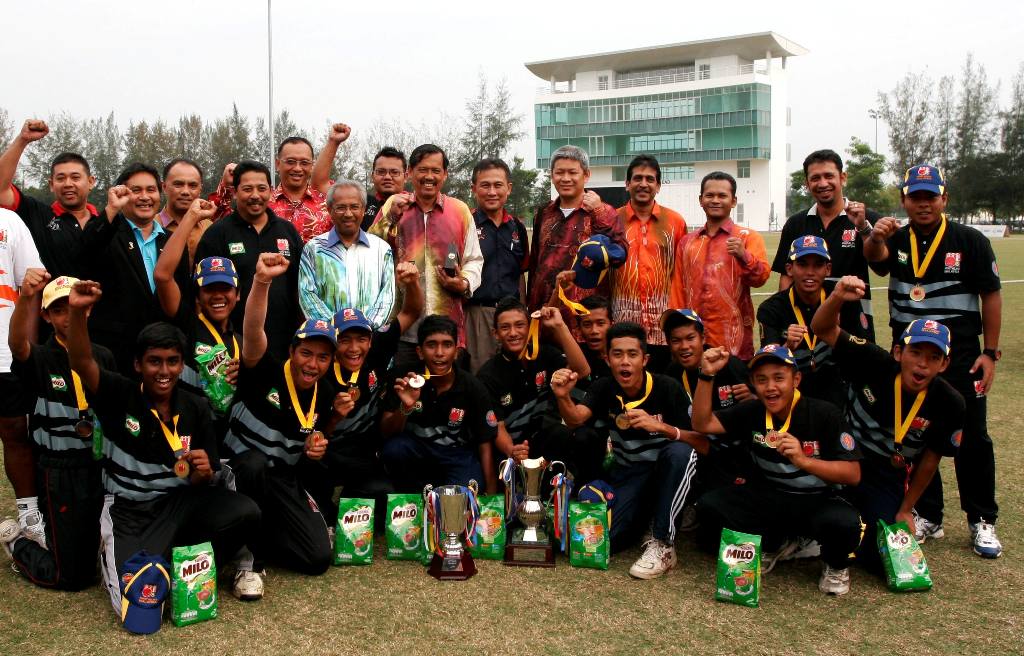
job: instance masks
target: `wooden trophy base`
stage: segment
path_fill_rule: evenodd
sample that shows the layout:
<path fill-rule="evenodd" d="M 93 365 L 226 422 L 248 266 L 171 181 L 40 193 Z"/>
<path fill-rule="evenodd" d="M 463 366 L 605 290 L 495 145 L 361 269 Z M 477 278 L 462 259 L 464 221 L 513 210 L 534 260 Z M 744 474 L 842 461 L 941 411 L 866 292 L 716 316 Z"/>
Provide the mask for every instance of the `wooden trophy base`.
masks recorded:
<path fill-rule="evenodd" d="M 454 580 L 465 580 L 473 576 L 477 571 L 473 560 L 468 551 L 464 549 L 459 557 L 443 557 L 435 553 L 428 569 L 428 573 L 435 578 L 442 581 Z"/>
<path fill-rule="evenodd" d="M 554 551 L 549 540 L 534 542 L 523 541 L 523 528 L 513 531 L 511 540 L 506 544 L 504 560 L 505 565 L 515 566 L 538 567 L 551 568 L 555 567 Z M 539 537 L 546 538 L 542 530 Z"/>

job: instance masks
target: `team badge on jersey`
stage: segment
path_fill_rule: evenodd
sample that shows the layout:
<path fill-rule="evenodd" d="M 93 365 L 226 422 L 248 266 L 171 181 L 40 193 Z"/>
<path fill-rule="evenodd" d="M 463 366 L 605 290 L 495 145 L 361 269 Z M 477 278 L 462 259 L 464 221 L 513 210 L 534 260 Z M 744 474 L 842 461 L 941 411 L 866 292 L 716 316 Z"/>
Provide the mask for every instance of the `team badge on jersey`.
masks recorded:
<path fill-rule="evenodd" d="M 490 409 L 486 414 L 485 418 L 488 426 L 492 427 L 496 427 L 498 424 L 495 413 Z"/>
<path fill-rule="evenodd" d="M 503 407 L 511 404 L 512 400 L 512 396 L 509 392 L 500 399 L 500 403 Z"/>
<path fill-rule="evenodd" d="M 272 404 L 276 409 L 280 409 L 280 396 L 278 391 L 276 388 L 272 388 L 268 394 L 266 398 L 268 402 Z"/>
<path fill-rule="evenodd" d="M 845 432 L 840 435 L 840 444 L 845 450 L 849 451 L 853 451 L 856 445 L 855 440 L 850 433 Z"/>
<path fill-rule="evenodd" d="M 930 424 L 930 420 L 919 416 L 918 416 L 913 419 L 911 423 L 910 430 L 916 432 L 922 432 L 927 429 Z"/>
<path fill-rule="evenodd" d="M 734 402 L 731 386 L 726 385 L 724 386 L 720 386 L 717 391 L 719 402 L 721 407 L 726 407 L 732 405 Z"/>
<path fill-rule="evenodd" d="M 244 254 L 245 252 L 245 247 L 243 243 L 239 242 L 230 242 L 228 245 L 229 254 L 233 255 Z"/>
<path fill-rule="evenodd" d="M 465 415 L 465 410 L 458 408 L 452 408 L 449 415 L 449 425 L 455 427 L 461 425 Z"/>
<path fill-rule="evenodd" d="M 842 241 L 841 248 L 851 248 L 855 247 L 856 230 L 852 229 L 844 230 L 842 236 Z"/>
<path fill-rule="evenodd" d="M 976 397 L 980 398 L 985 396 L 984 383 L 982 380 L 974 380 L 973 384 L 976 395 Z"/>
<path fill-rule="evenodd" d="M 181 435 L 180 437 L 182 448 L 185 452 L 189 452 L 190 450 L 191 439 L 191 435 Z"/>
<path fill-rule="evenodd" d="M 368 380 L 367 383 L 369 390 L 372 393 L 376 389 L 378 380 L 377 376 L 375 371 L 371 371 L 368 376 Z"/>
<path fill-rule="evenodd" d="M 478 227 L 477 230 L 478 241 L 484 241 L 485 237 L 484 228 L 482 227 Z"/>
<path fill-rule="evenodd" d="M 961 257 L 961 252 L 948 252 L 945 256 L 944 264 L 945 264 L 944 273 L 960 273 Z"/>
<path fill-rule="evenodd" d="M 542 390 L 546 382 L 546 371 L 537 371 L 535 378 L 535 384 L 538 391 Z"/>
<path fill-rule="evenodd" d="M 899 264 L 907 264 L 908 260 L 908 254 L 905 252 L 897 250 L 897 259 Z"/>
<path fill-rule="evenodd" d="M 62 391 L 66 390 L 67 386 L 65 379 L 63 377 L 56 375 L 50 375 L 51 384 L 52 388 L 56 391 Z"/>
<path fill-rule="evenodd" d="M 959 448 L 961 444 L 962 436 L 962 430 L 957 430 L 952 434 L 951 438 L 951 442 L 953 446 Z"/>
<path fill-rule="evenodd" d="M 134 437 L 138 437 L 140 433 L 141 427 L 140 421 L 136 418 L 130 415 L 126 415 L 125 427 Z"/>
<path fill-rule="evenodd" d="M 820 453 L 820 446 L 819 441 L 816 440 L 812 441 L 802 441 L 802 450 L 805 456 L 810 457 L 819 457 Z"/>
<path fill-rule="evenodd" d="M 290 248 L 288 240 L 284 238 L 278 238 L 276 243 L 279 252 L 287 257 L 290 257 Z"/>
<path fill-rule="evenodd" d="M 863 388 L 863 395 L 868 402 L 873 405 L 877 401 L 872 391 L 868 385 Z"/>

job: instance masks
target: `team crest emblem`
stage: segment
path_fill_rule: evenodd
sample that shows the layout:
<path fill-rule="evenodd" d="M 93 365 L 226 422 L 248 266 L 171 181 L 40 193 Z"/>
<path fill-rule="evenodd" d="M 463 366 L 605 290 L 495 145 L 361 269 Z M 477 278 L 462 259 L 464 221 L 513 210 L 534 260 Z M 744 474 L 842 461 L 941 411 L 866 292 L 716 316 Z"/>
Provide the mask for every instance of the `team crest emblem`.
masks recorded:
<path fill-rule="evenodd" d="M 845 450 L 849 451 L 853 451 L 856 445 L 853 436 L 849 433 L 845 432 L 840 435 L 840 444 Z"/>
<path fill-rule="evenodd" d="M 125 427 L 133 436 L 138 437 L 141 429 L 141 425 L 138 419 L 130 415 L 126 415 Z"/>
<path fill-rule="evenodd" d="M 518 232 L 513 232 L 511 236 L 512 241 L 517 242 L 521 239 L 520 238 Z"/>
<path fill-rule="evenodd" d="M 283 238 L 277 238 L 277 247 L 279 252 L 285 255 L 290 255 L 290 250 L 288 240 Z"/>
<path fill-rule="evenodd" d="M 477 230 L 478 241 L 483 241 L 485 238 L 484 230 L 482 227 L 478 227 Z"/>
<path fill-rule="evenodd" d="M 842 241 L 842 248 L 850 248 L 855 246 L 855 237 L 856 233 L 854 229 L 843 230 Z"/>
<path fill-rule="evenodd" d="M 581 261 L 581 266 L 589 270 L 593 265 L 593 261 L 589 256 L 584 256 Z"/>
<path fill-rule="evenodd" d="M 509 393 L 503 396 L 500 400 L 501 406 L 507 406 L 511 404 L 512 400 L 512 395 Z"/>
<path fill-rule="evenodd" d="M 733 403 L 732 391 L 730 386 L 726 385 L 718 387 L 717 394 L 718 392 L 718 398 L 721 406 L 727 406 Z"/>
<path fill-rule="evenodd" d="M 764 346 L 762 349 L 763 352 L 772 353 L 779 349 L 779 344 L 773 343 Z"/>
<path fill-rule="evenodd" d="M 245 248 L 243 243 L 239 242 L 230 242 L 228 245 L 228 250 L 230 255 L 236 255 L 245 253 Z"/>
<path fill-rule="evenodd" d="M 222 258 L 212 258 L 210 262 L 210 271 L 224 271 L 225 267 L 224 266 Z"/>
<path fill-rule="evenodd" d="M 329 327 L 327 322 L 323 320 L 317 320 L 315 323 L 315 328 L 319 330 L 327 330 Z"/>
<path fill-rule="evenodd" d="M 807 235 L 803 237 L 802 247 L 815 247 L 817 244 L 815 237 L 811 235 Z"/>
<path fill-rule="evenodd" d="M 815 440 L 816 441 L 806 441 L 802 442 L 802 450 L 805 456 L 810 457 L 818 457 L 820 454 L 820 447 L 819 442 Z"/>
<path fill-rule="evenodd" d="M 182 435 L 180 437 L 182 448 L 185 452 L 190 452 L 191 436 L 189 435 Z"/>
<path fill-rule="evenodd" d="M 544 386 L 546 380 L 546 371 L 538 371 L 535 377 L 535 384 L 539 390 Z"/>
<path fill-rule="evenodd" d="M 140 598 L 140 600 L 150 600 L 155 601 L 156 599 L 157 586 L 154 584 L 145 584 L 142 588 Z"/>
<path fill-rule="evenodd" d="M 863 390 L 863 395 L 870 404 L 873 404 L 877 401 L 871 390 L 869 386 L 865 386 Z"/>
<path fill-rule="evenodd" d="M 354 310 L 350 308 L 345 308 L 342 312 L 343 321 L 355 320 L 356 316 Z"/>
<path fill-rule="evenodd" d="M 932 174 L 931 173 L 931 168 L 927 166 L 922 166 L 917 168 L 917 175 L 918 179 L 930 179 Z"/>
<path fill-rule="evenodd" d="M 958 430 L 952 434 L 951 438 L 951 442 L 953 446 L 959 448 L 961 444 L 962 436 L 962 431 Z"/>
<path fill-rule="evenodd" d="M 371 371 L 368 376 L 368 387 L 371 392 L 373 392 L 377 385 L 377 376 L 375 371 Z"/>
<path fill-rule="evenodd" d="M 449 415 L 449 424 L 453 426 L 457 426 L 461 424 L 464 418 L 465 414 L 465 410 L 458 408 L 452 408 Z"/>
<path fill-rule="evenodd" d="M 925 320 L 922 327 L 922 331 L 937 335 L 940 334 L 939 325 L 937 321 L 933 320 Z"/>
<path fill-rule="evenodd" d="M 490 409 L 486 414 L 485 418 L 488 426 L 492 427 L 496 427 L 498 423 L 495 413 Z"/>
<path fill-rule="evenodd" d="M 50 376 L 52 388 L 57 391 L 64 391 L 67 387 L 65 379 L 63 377 L 56 375 L 52 375 Z"/>
<path fill-rule="evenodd" d="M 961 256 L 961 252 L 946 252 L 944 263 L 945 265 L 945 273 L 960 273 Z"/>
<path fill-rule="evenodd" d="M 915 417 L 911 424 L 910 430 L 915 431 L 924 431 L 930 424 L 930 420 L 922 417 Z"/>
<path fill-rule="evenodd" d="M 982 379 L 973 381 L 974 388 L 976 395 L 976 397 L 980 398 L 985 396 L 984 385 Z"/>

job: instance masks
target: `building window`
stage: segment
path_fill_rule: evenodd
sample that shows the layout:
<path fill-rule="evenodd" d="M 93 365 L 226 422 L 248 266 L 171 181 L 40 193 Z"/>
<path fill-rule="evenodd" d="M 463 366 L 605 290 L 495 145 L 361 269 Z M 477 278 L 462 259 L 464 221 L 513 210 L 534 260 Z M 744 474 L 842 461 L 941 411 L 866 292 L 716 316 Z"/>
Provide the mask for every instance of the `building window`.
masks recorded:
<path fill-rule="evenodd" d="M 751 162 L 748 160 L 737 160 L 737 178 L 750 178 L 751 172 Z"/>
<path fill-rule="evenodd" d="M 698 79 L 704 80 L 711 78 L 711 68 L 710 64 L 701 64 L 699 67 L 699 74 Z"/>
<path fill-rule="evenodd" d="M 661 167 L 663 182 L 691 181 L 696 179 L 696 175 L 695 166 L 691 165 L 669 165 Z"/>
<path fill-rule="evenodd" d="M 736 206 L 736 223 L 743 224 L 745 220 L 744 217 L 744 204 L 739 202 Z"/>
<path fill-rule="evenodd" d="M 599 75 L 598 78 L 598 90 L 608 90 L 608 75 Z"/>
<path fill-rule="evenodd" d="M 635 152 L 668 151 L 693 150 L 698 149 L 698 142 L 697 131 L 692 130 L 683 133 L 630 136 L 630 151 Z"/>
<path fill-rule="evenodd" d="M 604 136 L 591 136 L 589 139 L 587 152 L 591 156 L 601 156 L 605 155 L 605 140 Z"/>

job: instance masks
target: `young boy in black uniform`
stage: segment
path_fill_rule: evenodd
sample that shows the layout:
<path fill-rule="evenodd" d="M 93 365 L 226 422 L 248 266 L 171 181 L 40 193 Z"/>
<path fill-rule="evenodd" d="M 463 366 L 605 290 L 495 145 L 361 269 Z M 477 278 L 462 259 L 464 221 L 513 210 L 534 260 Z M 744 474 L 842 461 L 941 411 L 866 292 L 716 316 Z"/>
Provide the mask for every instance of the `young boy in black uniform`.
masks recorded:
<path fill-rule="evenodd" d="M 98 528 L 104 493 L 101 478 L 101 465 L 93 450 L 95 416 L 89 407 L 89 396 L 78 374 L 71 370 L 66 349 L 69 319 L 68 297 L 77 279 L 63 276 L 48 282 L 49 274 L 40 269 L 29 269 L 26 273 L 10 324 L 9 341 L 13 358 L 12 371 L 35 399 L 28 427 L 34 444 L 36 478 L 41 484 L 39 505 L 46 525 L 45 544 L 40 545 L 22 532 L 16 520 L 0 522 L 0 537 L 8 548 L 20 573 L 38 586 L 79 591 L 95 582 L 99 535 Z M 51 336 L 42 346 L 30 343 L 34 314 L 40 311 L 40 289 L 42 293 L 42 318 L 54 328 Z M 104 347 L 93 345 L 96 360 L 103 369 L 114 370 L 116 366 L 112 353 Z"/>
<path fill-rule="evenodd" d="M 919 318 L 909 324 L 892 354 L 875 345 L 841 330 L 837 321 L 838 308 L 862 297 L 865 283 L 855 276 L 844 276 L 815 316 L 813 328 L 820 338 L 832 346 L 833 354 L 844 378 L 850 381 L 853 393 L 848 415 L 851 431 L 865 453 L 860 484 L 850 491 L 850 497 L 860 511 L 866 530 L 858 556 L 860 562 L 873 569 L 880 569 L 879 553 L 875 547 L 875 532 L 878 518 L 887 522 L 904 521 L 913 532 L 917 521 L 913 509 L 935 474 L 942 456 L 954 456 L 960 444 L 964 422 L 964 401 L 960 394 L 940 375 L 950 364 L 950 332 L 943 324 Z"/>
<path fill-rule="evenodd" d="M 393 390 L 386 401 L 380 430 L 385 439 L 380 455 L 396 489 L 405 492 L 420 492 L 427 483 L 438 485 L 466 485 L 469 480 L 483 481 L 483 488 L 488 494 L 497 492 L 497 478 L 493 455 L 493 442 L 497 435 L 498 420 L 486 388 L 478 379 L 455 365 L 457 326 L 451 319 L 440 315 L 428 315 L 419 326 L 417 353 L 422 371 L 404 373 L 392 372 Z"/>
<path fill-rule="evenodd" d="M 176 388 L 187 349 L 183 332 L 164 322 L 147 325 L 137 336 L 134 367 L 142 383 L 99 367 L 92 353 L 85 316 L 102 294 L 98 282 L 80 281 L 71 289 L 67 347 L 71 369 L 79 374 L 103 431 L 103 479 L 107 494 L 100 519 L 102 575 L 116 613 L 121 614 L 120 578 L 125 560 L 142 549 L 169 559 L 172 546 L 212 542 L 218 562 L 229 562 L 253 536 L 259 524 L 260 510 L 251 499 L 214 483 L 214 469 L 219 467 L 217 443 L 212 431 L 212 416 L 206 400 Z"/>
<path fill-rule="evenodd" d="M 590 388 L 582 404 L 576 404 L 569 395 L 580 375 L 569 369 L 561 369 L 552 376 L 551 386 L 566 426 L 576 428 L 596 418 L 603 418 L 611 422 L 610 434 L 615 461 L 608 479 L 615 491 L 616 503 L 610 534 L 612 549 L 620 550 L 629 546 L 648 526 L 653 517 L 652 539 L 645 544 L 643 553 L 629 571 L 635 578 L 652 579 L 664 574 L 676 564 L 674 544 L 676 519 L 684 504 L 696 469 L 696 451 L 707 452 L 707 438 L 690 430 L 689 405 L 681 384 L 661 374 L 647 372 L 646 330 L 636 323 L 616 323 L 607 332 L 607 358 L 613 377 L 599 379 Z"/>
<path fill-rule="evenodd" d="M 723 434 L 749 449 L 756 474 L 744 484 L 723 487 L 703 495 L 697 503 L 699 521 L 698 542 L 710 552 L 718 547 L 722 527 L 763 535 L 769 549 L 791 535 L 806 535 L 820 542 L 823 565 L 818 589 L 828 594 L 842 595 L 849 591 L 849 556 L 860 544 L 861 525 L 856 509 L 836 493 L 835 485 L 856 485 L 860 479 L 860 452 L 853 436 L 846 430 L 841 410 L 827 402 L 802 396 L 798 389 L 800 378 L 793 355 L 786 347 L 771 343 L 759 350 L 747 365 L 757 398 L 717 412 L 712 412 L 712 379 L 728 361 L 728 351 L 719 347 L 704 352 L 694 397 L 693 426 L 703 433 Z"/>
<path fill-rule="evenodd" d="M 582 341 L 580 347 L 590 368 L 590 374 L 577 380 L 571 394 L 575 402 L 582 403 L 591 384 L 598 379 L 612 376 L 606 357 L 607 345 L 606 334 L 614 321 L 610 300 L 603 296 L 596 294 L 585 298 L 580 303 L 589 313 L 576 316 L 577 328 Z M 572 431 L 573 459 L 578 482 L 583 483 L 602 478 L 607 473 L 603 466 L 610 449 L 608 424 L 602 416 Z"/>

